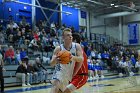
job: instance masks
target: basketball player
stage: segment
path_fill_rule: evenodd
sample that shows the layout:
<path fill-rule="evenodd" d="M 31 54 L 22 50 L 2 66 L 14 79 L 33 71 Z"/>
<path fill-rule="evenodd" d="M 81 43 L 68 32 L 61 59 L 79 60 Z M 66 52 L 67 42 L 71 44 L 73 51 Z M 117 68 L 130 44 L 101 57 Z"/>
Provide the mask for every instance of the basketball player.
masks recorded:
<path fill-rule="evenodd" d="M 65 91 L 60 93 L 70 93 L 77 89 L 81 88 L 87 81 L 88 77 L 88 71 L 87 60 L 87 56 L 85 52 L 84 51 L 83 49 L 83 53 L 84 61 L 82 62 L 76 62 L 74 69 L 73 76 L 72 80 L 69 85 L 67 85 L 66 89 L 64 90 Z M 77 33 L 75 33 L 71 36 L 73 36 L 73 41 L 80 44 L 81 40 L 81 36 Z"/>
<path fill-rule="evenodd" d="M 51 90 L 51 93 L 59 93 L 59 91 L 63 92 L 66 87 L 69 83 L 71 81 L 72 81 L 74 66 L 75 66 L 75 62 L 83 62 L 83 52 L 81 47 L 80 44 L 72 42 L 73 38 L 72 36 L 72 32 L 71 29 L 67 28 L 66 27 L 63 31 L 62 36 L 63 41 L 64 39 L 64 43 L 59 46 L 56 47 L 53 54 L 50 64 L 52 65 L 50 66 L 55 66 L 55 70 L 52 78 L 54 79 L 52 80 L 51 81 L 51 82 L 53 86 Z M 56 56 L 58 52 L 62 51 L 60 50 L 66 50 L 70 51 L 72 55 L 71 58 L 71 62 L 68 64 L 61 64 L 58 62 L 61 62 L 57 56 Z"/>

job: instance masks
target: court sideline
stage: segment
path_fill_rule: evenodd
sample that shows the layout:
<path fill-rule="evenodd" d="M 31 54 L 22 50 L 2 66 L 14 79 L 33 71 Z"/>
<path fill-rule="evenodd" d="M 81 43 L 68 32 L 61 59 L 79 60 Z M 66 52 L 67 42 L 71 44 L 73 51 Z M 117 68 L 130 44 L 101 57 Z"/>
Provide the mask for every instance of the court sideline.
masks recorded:
<path fill-rule="evenodd" d="M 80 89 L 72 93 L 140 93 L 140 76 L 138 73 L 137 75 L 129 77 L 121 77 L 121 78 L 117 76 L 111 76 L 105 77 L 105 78 L 101 80 L 102 79 L 96 80 L 90 80 Z M 33 85 L 30 87 L 17 87 L 7 88 L 5 89 L 5 93 L 40 93 L 38 92 L 45 93 L 50 93 L 50 88 L 52 87 L 51 84 L 47 83 L 48 84 Z"/>

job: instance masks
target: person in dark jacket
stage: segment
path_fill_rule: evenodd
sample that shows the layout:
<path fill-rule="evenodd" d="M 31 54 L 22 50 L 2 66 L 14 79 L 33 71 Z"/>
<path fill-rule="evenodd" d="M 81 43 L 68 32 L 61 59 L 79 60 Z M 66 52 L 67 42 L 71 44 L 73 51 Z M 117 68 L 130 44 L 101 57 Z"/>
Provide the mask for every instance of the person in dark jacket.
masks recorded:
<path fill-rule="evenodd" d="M 30 75 L 30 81 L 31 85 L 32 83 L 37 83 L 37 79 L 38 75 L 33 66 L 33 63 L 31 62 L 29 62 L 27 66 L 27 71 Z M 35 82 L 33 82 L 33 81 L 34 81 Z"/>
<path fill-rule="evenodd" d="M 41 62 L 40 58 L 37 57 L 35 61 L 35 64 L 33 66 L 35 70 L 35 72 L 39 73 L 38 74 L 39 79 L 38 77 L 39 81 L 38 79 L 39 82 L 44 82 L 45 81 L 46 83 L 47 75 L 47 70 L 41 63 Z"/>
<path fill-rule="evenodd" d="M 20 79 L 22 79 L 22 85 L 23 87 L 28 86 L 31 86 L 29 82 L 30 78 L 30 74 L 28 73 L 27 66 L 26 61 L 27 63 L 27 58 L 23 58 L 22 61 L 22 62 L 18 67 L 16 71 L 16 77 Z M 27 81 L 27 85 L 26 85 L 25 81 Z"/>

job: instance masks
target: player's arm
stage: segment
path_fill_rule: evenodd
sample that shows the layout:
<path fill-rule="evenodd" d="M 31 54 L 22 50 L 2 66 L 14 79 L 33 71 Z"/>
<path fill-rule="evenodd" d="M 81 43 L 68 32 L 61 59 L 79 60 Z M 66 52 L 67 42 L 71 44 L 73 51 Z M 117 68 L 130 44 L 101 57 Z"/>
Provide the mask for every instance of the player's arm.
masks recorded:
<path fill-rule="evenodd" d="M 57 46 L 54 50 L 52 58 L 50 62 L 50 65 L 53 66 L 58 62 L 57 54 L 60 50 L 60 46 Z"/>
<path fill-rule="evenodd" d="M 76 43 L 76 53 L 77 55 L 76 56 L 72 56 L 72 60 L 76 61 L 77 62 L 83 62 L 84 58 L 83 57 L 83 52 L 81 47 L 80 44 Z"/>

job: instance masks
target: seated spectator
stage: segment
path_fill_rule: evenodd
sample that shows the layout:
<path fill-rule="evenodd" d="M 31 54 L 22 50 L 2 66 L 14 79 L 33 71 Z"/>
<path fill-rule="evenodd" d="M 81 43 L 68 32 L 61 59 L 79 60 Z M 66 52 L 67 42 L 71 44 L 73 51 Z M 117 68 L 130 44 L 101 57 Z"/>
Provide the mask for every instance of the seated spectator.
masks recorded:
<path fill-rule="evenodd" d="M 11 43 L 15 42 L 14 41 L 13 42 L 14 38 L 13 34 L 10 34 L 8 37 L 8 41 Z"/>
<path fill-rule="evenodd" d="M 116 62 L 118 62 L 117 65 L 117 70 L 119 74 L 119 77 L 122 77 L 125 72 L 124 68 L 125 66 L 124 65 L 124 61 L 122 56 L 121 58 L 118 58 L 120 59 Z"/>
<path fill-rule="evenodd" d="M 22 64 L 19 65 L 16 71 L 16 77 L 20 79 L 22 79 L 22 85 L 23 87 L 28 86 L 31 86 L 29 82 L 30 78 L 30 73 L 29 75 L 26 63 L 28 59 L 27 58 L 23 58 L 22 60 Z M 27 81 L 27 86 L 26 83 L 25 82 Z"/>
<path fill-rule="evenodd" d="M 14 51 L 13 46 L 9 46 L 9 48 L 5 53 L 5 60 L 10 64 L 14 64 L 11 62 L 15 59 L 15 55 Z"/>
<path fill-rule="evenodd" d="M 32 39 L 29 45 L 29 49 L 30 48 L 33 50 L 38 50 L 39 46 L 37 43 L 37 41 L 34 37 L 34 39 Z"/>
<path fill-rule="evenodd" d="M 0 44 L 4 44 L 5 42 L 5 38 L 3 33 L 2 32 L 1 30 L 0 32 Z"/>
<path fill-rule="evenodd" d="M 134 58 L 134 54 L 133 56 L 132 54 L 130 59 L 133 66 L 135 67 L 136 61 L 135 56 Z"/>
<path fill-rule="evenodd" d="M 35 70 L 33 66 L 33 63 L 31 62 L 29 62 L 27 68 L 27 69 L 30 74 L 30 82 L 32 85 L 33 81 L 36 83 L 37 83 L 37 75 L 38 75 L 36 71 L 35 73 Z"/>
<path fill-rule="evenodd" d="M 27 56 L 27 51 L 26 53 L 25 48 L 22 48 L 20 52 L 20 55 L 21 59 Z"/>
<path fill-rule="evenodd" d="M 139 73 L 140 71 L 140 61 L 137 61 L 135 65 L 136 71 L 136 73 Z"/>
<path fill-rule="evenodd" d="M 130 60 L 129 57 L 126 57 L 126 60 L 123 65 L 124 65 L 124 69 L 127 76 L 133 76 L 134 74 L 132 71 L 132 65 Z"/>
<path fill-rule="evenodd" d="M 47 76 L 47 70 L 41 63 L 41 62 L 40 58 L 36 58 L 35 63 L 33 66 L 35 70 L 36 73 L 37 71 L 39 78 L 39 82 L 46 82 Z"/>
<path fill-rule="evenodd" d="M 56 46 L 54 47 L 59 46 L 58 38 L 54 38 L 56 39 L 53 39 L 53 46 Z"/>
<path fill-rule="evenodd" d="M 15 59 L 15 63 L 16 65 L 21 64 L 21 63 L 20 50 L 18 49 L 17 48 L 16 52 L 15 56 L 16 54 Z"/>

